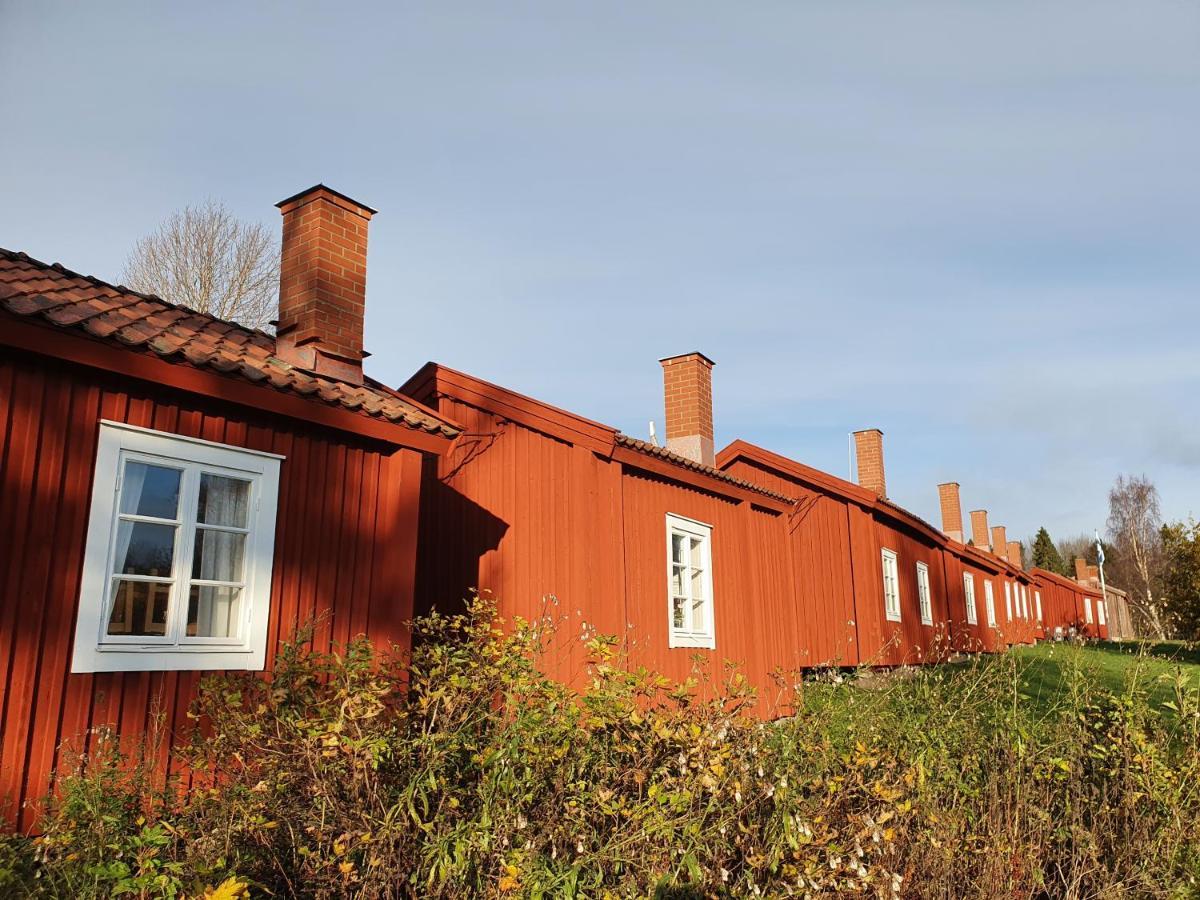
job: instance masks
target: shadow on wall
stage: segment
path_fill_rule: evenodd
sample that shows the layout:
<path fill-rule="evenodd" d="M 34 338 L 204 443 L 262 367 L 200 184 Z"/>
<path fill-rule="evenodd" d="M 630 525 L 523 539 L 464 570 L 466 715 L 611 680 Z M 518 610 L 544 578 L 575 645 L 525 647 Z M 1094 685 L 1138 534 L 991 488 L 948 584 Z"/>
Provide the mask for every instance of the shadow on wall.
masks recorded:
<path fill-rule="evenodd" d="M 509 528 L 507 523 L 438 478 L 436 459 L 426 457 L 424 462 L 420 517 L 423 545 L 418 552 L 414 614 L 420 616 L 436 611 L 447 614 L 465 612 L 465 601 L 478 585 L 480 561 L 484 554 L 497 548 Z"/>

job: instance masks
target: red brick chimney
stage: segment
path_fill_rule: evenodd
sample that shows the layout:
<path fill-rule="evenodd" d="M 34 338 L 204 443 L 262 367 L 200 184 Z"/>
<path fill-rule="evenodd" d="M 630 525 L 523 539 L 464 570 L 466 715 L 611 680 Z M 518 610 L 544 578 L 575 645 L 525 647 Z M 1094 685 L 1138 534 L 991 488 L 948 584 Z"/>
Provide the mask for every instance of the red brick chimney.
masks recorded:
<path fill-rule="evenodd" d="M 859 485 L 875 493 L 881 497 L 886 497 L 886 489 L 883 450 L 883 434 L 881 430 L 874 428 L 854 432 L 858 480 Z"/>
<path fill-rule="evenodd" d="M 1019 541 L 1007 541 L 1007 556 L 1010 563 L 1018 568 L 1022 568 L 1023 564 L 1021 552 L 1021 545 Z"/>
<path fill-rule="evenodd" d="M 715 460 L 711 369 L 716 364 L 702 353 L 694 352 L 659 360 L 663 369 L 664 382 L 666 447 L 671 451 L 705 465 L 712 466 Z"/>
<path fill-rule="evenodd" d="M 376 211 L 320 184 L 276 204 L 283 215 L 280 281 L 280 296 L 276 356 L 294 366 L 356 384 L 363 382 L 363 327 L 365 303 L 367 237 L 368 223 Z"/>
<path fill-rule="evenodd" d="M 991 527 L 991 540 L 992 552 L 1002 559 L 1007 559 L 1007 549 L 1006 530 L 1005 526 L 1000 525 L 996 525 Z"/>
<path fill-rule="evenodd" d="M 1083 558 L 1075 557 L 1074 563 L 1077 581 L 1085 581 L 1089 575 L 1088 571 L 1089 567 Z"/>
<path fill-rule="evenodd" d="M 960 543 L 964 543 L 964 533 L 960 499 L 960 485 L 955 482 L 938 484 L 939 497 L 941 510 L 942 530 L 948 537 Z"/>
<path fill-rule="evenodd" d="M 988 551 L 990 547 L 987 512 L 986 510 L 976 510 L 970 512 L 970 516 L 972 532 L 972 543 L 977 549 Z"/>

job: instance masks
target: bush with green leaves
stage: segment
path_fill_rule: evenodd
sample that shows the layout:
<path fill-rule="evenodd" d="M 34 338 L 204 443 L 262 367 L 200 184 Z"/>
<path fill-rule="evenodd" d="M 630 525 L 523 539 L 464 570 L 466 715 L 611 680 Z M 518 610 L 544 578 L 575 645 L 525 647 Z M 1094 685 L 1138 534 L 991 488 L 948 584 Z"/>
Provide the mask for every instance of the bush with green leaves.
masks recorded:
<path fill-rule="evenodd" d="M 1097 688 L 1077 669 L 1061 699 L 1047 710 L 1020 697 L 1021 667 L 1005 657 L 839 683 L 797 683 L 793 717 L 766 723 L 755 714 L 755 698 L 735 667 L 725 669 L 723 691 L 703 693 L 704 672 L 679 685 L 626 663 L 616 640 L 591 635 L 586 685 L 574 691 L 544 676 L 538 664 L 553 623 L 501 623 L 491 602 L 476 600 L 465 615 L 420 620 L 411 660 L 358 640 L 335 654 L 313 652 L 302 639 L 285 647 L 270 675 L 227 675 L 205 681 L 194 708 L 195 733 L 185 749 L 187 780 L 155 781 L 155 747 L 130 760 L 108 743 L 61 777 L 39 838 L 0 843 L 0 890 L 72 897 L 244 896 L 402 898 L 513 897 L 1188 897 L 1200 891 L 1200 708 L 1195 687 L 1180 677 L 1166 711 L 1154 707 L 1136 678 L 1121 695 Z"/>

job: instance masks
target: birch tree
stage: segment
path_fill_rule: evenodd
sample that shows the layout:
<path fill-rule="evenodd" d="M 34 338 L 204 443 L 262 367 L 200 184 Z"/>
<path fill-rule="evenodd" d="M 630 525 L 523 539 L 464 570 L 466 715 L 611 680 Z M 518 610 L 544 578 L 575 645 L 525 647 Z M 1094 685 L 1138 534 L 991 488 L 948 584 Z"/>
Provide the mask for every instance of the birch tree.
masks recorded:
<path fill-rule="evenodd" d="M 1166 637 L 1160 601 L 1156 599 L 1155 592 L 1161 583 L 1162 551 L 1162 525 L 1158 492 L 1152 482 L 1144 476 L 1119 476 L 1109 494 L 1110 511 L 1107 525 L 1109 540 L 1117 558 L 1112 563 L 1113 573 L 1128 591 L 1128 601 L 1141 616 L 1156 639 L 1162 639 Z"/>
<path fill-rule="evenodd" d="M 265 328 L 278 313 L 279 247 L 273 233 L 260 224 L 239 221 L 221 204 L 210 200 L 197 207 L 190 206 L 173 214 L 155 232 L 137 241 L 121 277 L 128 287 L 219 318 L 236 321 L 251 328 Z"/>

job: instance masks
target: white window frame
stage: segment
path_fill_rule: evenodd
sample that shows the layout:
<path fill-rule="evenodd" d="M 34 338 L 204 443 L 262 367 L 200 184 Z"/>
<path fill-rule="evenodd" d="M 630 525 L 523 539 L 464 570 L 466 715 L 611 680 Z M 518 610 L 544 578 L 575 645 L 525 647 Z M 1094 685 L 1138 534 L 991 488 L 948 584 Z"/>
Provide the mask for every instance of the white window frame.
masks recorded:
<path fill-rule="evenodd" d="M 1004 580 L 1006 611 L 1006 621 L 1010 623 L 1013 619 L 1012 586 L 1010 581 Z"/>
<path fill-rule="evenodd" d="M 1034 594 L 1035 598 L 1035 605 L 1036 617 L 1038 622 L 1043 622 L 1042 601 L 1040 590 L 1035 590 Z"/>
<path fill-rule="evenodd" d="M 898 558 L 896 552 L 886 548 L 882 548 L 881 555 L 884 603 L 886 620 L 899 623 L 902 619 L 899 577 L 898 572 Z"/>
<path fill-rule="evenodd" d="M 715 607 L 713 593 L 712 566 L 712 526 L 680 515 L 668 513 L 666 517 L 666 555 L 668 644 L 670 648 L 690 648 L 715 649 Z M 705 596 L 702 607 L 704 621 L 697 627 L 695 622 L 688 623 L 690 627 L 676 628 L 674 622 L 674 610 L 672 538 L 676 533 L 701 540 L 700 552 L 702 556 L 698 567 L 689 559 L 689 568 L 701 568 L 701 583 Z M 690 615 L 695 608 L 690 594 L 692 578 L 682 579 L 687 590 L 686 605 Z"/>
<path fill-rule="evenodd" d="M 928 565 L 923 562 L 916 562 L 916 574 L 917 580 L 921 623 L 930 627 L 933 623 L 933 617 Z"/>
<path fill-rule="evenodd" d="M 1024 620 L 1029 621 L 1030 616 L 1027 586 L 1021 583 L 1020 588 L 1021 600 L 1022 616 Z"/>
<path fill-rule="evenodd" d="M 997 627 L 995 604 L 994 591 L 993 583 L 991 579 L 984 579 L 985 607 L 988 627 L 993 628 Z"/>
<path fill-rule="evenodd" d="M 1084 604 L 1085 618 L 1086 624 L 1090 625 L 1093 624 L 1093 616 L 1091 600 L 1090 596 L 1084 596 L 1083 600 Z"/>
<path fill-rule="evenodd" d="M 966 615 L 966 622 L 970 625 L 978 625 L 978 618 L 975 591 L 975 580 L 972 573 L 966 572 L 963 577 L 964 587 L 964 599 Z"/>
<path fill-rule="evenodd" d="M 260 670 L 264 668 L 269 611 L 281 456 L 124 424 L 101 420 L 75 635 L 72 672 L 121 672 L 193 670 Z M 111 604 L 120 490 L 126 460 L 182 469 L 170 598 L 164 636 L 108 635 L 107 630 Z M 237 638 L 186 636 L 185 631 L 199 480 L 201 472 L 239 478 L 251 482 L 243 560 L 241 614 Z"/>
<path fill-rule="evenodd" d="M 1106 626 L 1106 621 L 1105 602 L 1101 600 L 1097 599 L 1095 606 L 1096 608 L 1098 623 L 1101 626 Z"/>

